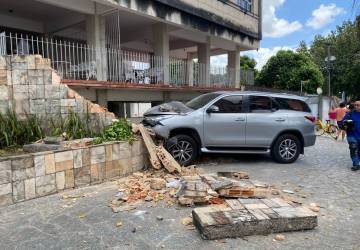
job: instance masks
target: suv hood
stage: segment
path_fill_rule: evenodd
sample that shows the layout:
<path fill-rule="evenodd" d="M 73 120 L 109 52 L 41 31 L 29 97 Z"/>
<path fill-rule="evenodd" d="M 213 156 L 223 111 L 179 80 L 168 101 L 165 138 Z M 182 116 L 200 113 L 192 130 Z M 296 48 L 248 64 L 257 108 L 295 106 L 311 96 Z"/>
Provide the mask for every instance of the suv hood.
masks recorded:
<path fill-rule="evenodd" d="M 185 114 L 190 112 L 193 111 L 191 108 L 187 107 L 184 103 L 177 101 L 174 101 L 170 102 L 155 106 L 145 112 L 144 114 L 145 118 L 147 116 L 168 115 L 174 115 Z"/>

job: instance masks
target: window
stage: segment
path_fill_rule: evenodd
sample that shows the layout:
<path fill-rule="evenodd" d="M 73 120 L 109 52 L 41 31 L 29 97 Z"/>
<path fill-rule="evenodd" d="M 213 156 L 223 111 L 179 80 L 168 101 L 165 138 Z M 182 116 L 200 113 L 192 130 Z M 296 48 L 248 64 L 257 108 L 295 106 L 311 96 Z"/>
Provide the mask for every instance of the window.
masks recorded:
<path fill-rule="evenodd" d="M 251 12 L 252 8 L 252 0 L 237 0 L 236 2 L 239 7 L 244 11 L 249 12 Z"/>
<path fill-rule="evenodd" d="M 196 110 L 204 106 L 211 101 L 216 98 L 220 96 L 222 94 L 216 93 L 209 93 L 197 97 L 191 100 L 185 104 L 188 107 L 192 109 Z"/>
<path fill-rule="evenodd" d="M 218 107 L 219 108 L 219 112 L 216 113 L 242 113 L 243 109 L 243 96 L 227 96 L 229 97 L 225 97 L 217 101 L 214 105 Z"/>
<path fill-rule="evenodd" d="M 284 98 L 275 98 L 276 102 L 280 105 L 280 109 L 290 110 L 304 112 L 311 112 L 311 111 L 307 104 L 304 102 L 300 100 Z"/>
<path fill-rule="evenodd" d="M 267 111 L 271 112 L 272 110 L 272 108 L 277 108 L 275 104 L 273 103 L 271 98 L 262 96 L 251 96 L 250 99 L 250 112 L 254 113 Z"/>

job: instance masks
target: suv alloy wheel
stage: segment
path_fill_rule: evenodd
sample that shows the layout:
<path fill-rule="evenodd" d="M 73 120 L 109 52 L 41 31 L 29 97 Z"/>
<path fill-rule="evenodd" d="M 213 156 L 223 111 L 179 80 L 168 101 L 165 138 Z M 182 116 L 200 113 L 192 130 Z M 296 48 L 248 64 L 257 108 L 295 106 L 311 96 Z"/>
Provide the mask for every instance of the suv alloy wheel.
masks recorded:
<path fill-rule="evenodd" d="M 299 140 L 295 135 L 289 134 L 285 134 L 280 136 L 276 139 L 276 140 L 271 149 L 271 154 L 272 156 L 277 162 L 282 163 L 291 163 L 295 162 L 298 158 L 300 154 L 301 148 L 301 144 Z"/>
<path fill-rule="evenodd" d="M 187 135 L 181 135 L 181 134 L 170 138 L 166 143 L 165 147 L 179 164 L 183 166 L 186 166 L 190 164 L 197 158 L 198 152 L 198 146 L 194 139 L 191 137 Z"/>

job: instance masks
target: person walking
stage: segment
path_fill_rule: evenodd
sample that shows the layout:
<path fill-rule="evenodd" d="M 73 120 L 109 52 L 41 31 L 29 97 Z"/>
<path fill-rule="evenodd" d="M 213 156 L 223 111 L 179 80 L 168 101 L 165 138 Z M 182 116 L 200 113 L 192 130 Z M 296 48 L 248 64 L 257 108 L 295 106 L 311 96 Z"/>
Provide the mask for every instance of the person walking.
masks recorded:
<path fill-rule="evenodd" d="M 337 124 L 340 129 L 338 131 L 336 139 L 339 138 L 339 137 L 341 133 L 342 139 L 343 140 L 344 140 L 346 132 L 345 130 L 341 129 L 341 123 L 343 119 L 345 116 L 345 114 L 349 111 L 346 107 L 345 103 L 340 103 L 339 107 L 335 109 Z"/>
<path fill-rule="evenodd" d="M 352 166 L 351 170 L 355 171 L 360 169 L 360 159 L 359 155 L 360 151 L 360 100 L 359 100 L 354 103 L 354 109 L 346 114 L 341 122 L 341 127 L 346 130 L 348 144 L 349 144 L 350 154 L 353 164 L 353 168 Z"/>

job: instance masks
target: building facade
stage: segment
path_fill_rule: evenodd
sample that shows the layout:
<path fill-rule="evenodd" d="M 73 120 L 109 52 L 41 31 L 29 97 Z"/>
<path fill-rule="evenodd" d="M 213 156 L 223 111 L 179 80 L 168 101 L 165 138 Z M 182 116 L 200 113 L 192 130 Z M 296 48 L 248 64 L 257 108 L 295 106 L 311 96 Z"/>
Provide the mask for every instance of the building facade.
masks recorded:
<path fill-rule="evenodd" d="M 62 78 L 62 82 L 70 86 L 89 99 L 107 107 L 119 115 L 130 116 L 139 116 L 148 105 L 169 100 L 187 100 L 203 92 L 225 89 L 239 89 L 241 84 L 253 84 L 253 72 L 240 70 L 240 51 L 258 49 L 262 34 L 261 27 L 261 0 L 60 0 L 0 0 L 0 55 L 25 54 L 38 54 L 51 59 L 52 66 Z M 227 54 L 227 66 L 219 66 L 211 63 L 211 56 Z"/>

